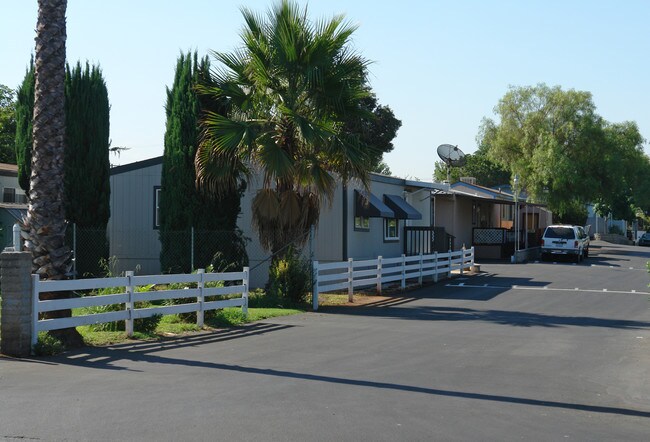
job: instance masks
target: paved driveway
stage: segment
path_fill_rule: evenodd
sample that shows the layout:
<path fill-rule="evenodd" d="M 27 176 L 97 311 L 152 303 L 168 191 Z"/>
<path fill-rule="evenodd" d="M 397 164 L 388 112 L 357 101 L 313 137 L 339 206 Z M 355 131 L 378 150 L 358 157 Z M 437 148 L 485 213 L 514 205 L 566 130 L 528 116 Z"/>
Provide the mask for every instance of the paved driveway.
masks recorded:
<path fill-rule="evenodd" d="M 266 321 L 236 330 L 200 335 L 162 343 L 143 343 L 74 352 L 52 359 L 16 360 L 0 359 L 0 439 L 83 440 L 356 440 L 650 440 L 650 320 L 648 278 L 644 263 L 650 259 L 650 249 L 595 243 L 590 260 L 578 265 L 570 263 L 484 264 L 483 274 L 430 285 L 379 306 L 337 309 Z"/>

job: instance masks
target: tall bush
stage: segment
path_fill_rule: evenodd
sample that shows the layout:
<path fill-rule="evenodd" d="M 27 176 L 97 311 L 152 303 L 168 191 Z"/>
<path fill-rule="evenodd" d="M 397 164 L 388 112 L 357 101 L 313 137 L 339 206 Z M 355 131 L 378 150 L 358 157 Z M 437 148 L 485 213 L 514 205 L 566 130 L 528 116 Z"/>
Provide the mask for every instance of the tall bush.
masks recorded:
<path fill-rule="evenodd" d="M 191 272 L 190 228 L 195 227 L 195 237 L 200 236 L 200 244 L 195 243 L 194 268 L 210 266 L 217 254 L 228 258 L 232 256 L 231 250 L 244 241 L 241 233 L 237 228 L 237 217 L 240 211 L 240 198 L 244 188 L 240 187 L 217 198 L 197 190 L 194 161 L 199 141 L 199 120 L 203 111 L 207 109 L 208 104 L 202 104 L 196 92 L 197 84 L 207 84 L 211 81 L 209 73 L 210 66 L 207 57 L 199 60 L 196 52 L 180 55 L 177 62 L 173 86 L 167 89 L 166 116 L 160 209 L 161 271 L 166 272 Z"/>
<path fill-rule="evenodd" d="M 78 275 L 100 275 L 99 261 L 108 257 L 109 247 L 106 235 L 106 227 L 110 214 L 109 112 L 110 108 L 107 88 L 100 67 L 86 64 L 84 68 L 78 63 L 73 69 L 66 65 L 65 86 L 65 126 L 64 195 L 65 217 L 69 224 L 77 224 L 77 253 L 75 257 Z M 17 93 L 16 114 L 16 154 L 19 184 L 29 195 L 32 149 L 32 125 L 35 84 L 33 60 Z M 68 228 L 66 242 L 72 244 L 72 230 Z"/>
<path fill-rule="evenodd" d="M 285 255 L 280 259 L 273 261 L 269 271 L 268 294 L 273 297 L 285 299 L 295 304 L 302 304 L 306 302 L 311 286 L 311 279 L 310 275 L 311 269 L 310 262 L 302 257 L 294 247 L 290 247 Z"/>

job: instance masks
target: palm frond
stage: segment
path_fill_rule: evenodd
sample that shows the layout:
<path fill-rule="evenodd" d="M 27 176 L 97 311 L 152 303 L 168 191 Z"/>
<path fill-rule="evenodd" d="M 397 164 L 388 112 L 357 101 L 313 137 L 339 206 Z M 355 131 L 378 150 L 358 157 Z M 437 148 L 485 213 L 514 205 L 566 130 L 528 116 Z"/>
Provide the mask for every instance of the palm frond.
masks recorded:
<path fill-rule="evenodd" d="M 369 148 L 361 144 L 358 138 L 344 133 L 349 116 L 361 114 L 363 107 L 359 102 L 368 95 L 367 78 L 368 61 L 351 49 L 351 36 L 358 27 L 346 21 L 342 14 L 316 22 L 309 21 L 307 8 L 287 0 L 279 0 L 264 17 L 242 7 L 244 23 L 241 49 L 228 54 L 212 52 L 220 67 L 211 71 L 213 81 L 200 90 L 205 99 L 221 100 L 224 115 L 208 113 L 202 123 L 204 138 L 196 159 L 198 175 L 203 182 L 213 187 L 232 184 L 237 176 L 244 176 L 253 166 L 264 174 L 263 188 L 255 197 L 253 203 L 253 220 L 262 245 L 275 251 L 285 241 L 290 241 L 318 222 L 321 200 L 331 200 L 339 182 L 355 179 L 368 183 Z"/>

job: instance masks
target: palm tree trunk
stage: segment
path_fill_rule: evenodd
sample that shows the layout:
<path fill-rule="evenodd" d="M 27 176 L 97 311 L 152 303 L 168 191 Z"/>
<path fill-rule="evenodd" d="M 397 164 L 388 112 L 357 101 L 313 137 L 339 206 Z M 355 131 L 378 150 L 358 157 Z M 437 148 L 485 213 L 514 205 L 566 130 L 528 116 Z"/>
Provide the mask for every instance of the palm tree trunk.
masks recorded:
<path fill-rule="evenodd" d="M 36 34 L 35 69 L 35 86 L 33 132 L 32 170 L 30 180 L 30 202 L 25 227 L 28 236 L 27 247 L 32 253 L 33 259 L 32 271 L 44 279 L 65 279 L 70 267 L 70 250 L 65 244 L 64 180 L 63 182 L 65 124 L 64 91 L 66 47 L 66 14 L 67 0 L 38 0 L 39 9 Z M 66 345 L 71 346 L 82 344 L 82 340 L 76 329 L 67 329 L 55 333 Z M 41 299 L 51 299 L 68 297 L 69 293 L 44 293 Z M 54 312 L 58 318 L 72 315 L 70 310 Z"/>

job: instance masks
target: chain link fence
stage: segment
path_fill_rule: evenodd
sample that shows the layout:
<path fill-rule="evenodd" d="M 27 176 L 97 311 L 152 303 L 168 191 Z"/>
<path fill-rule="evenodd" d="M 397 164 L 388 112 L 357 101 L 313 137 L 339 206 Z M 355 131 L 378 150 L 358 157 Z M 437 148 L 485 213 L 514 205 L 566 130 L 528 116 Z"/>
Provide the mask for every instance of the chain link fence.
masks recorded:
<path fill-rule="evenodd" d="M 70 224 L 66 233 L 66 241 L 72 252 L 73 260 L 72 277 L 77 278 L 102 277 L 109 274 L 118 275 L 127 270 L 133 270 L 138 274 L 189 273 L 197 269 L 212 266 L 215 272 L 236 271 L 247 265 L 250 269 L 250 287 L 262 287 L 266 284 L 269 267 L 273 258 L 271 253 L 262 248 L 257 238 L 246 237 L 241 231 L 221 231 L 194 229 L 178 231 L 167 231 L 153 230 L 149 231 L 117 229 L 100 229 L 86 228 Z M 296 248 L 302 251 L 302 256 L 307 259 L 311 259 L 313 252 L 312 236 L 308 233 L 284 245 L 275 253 L 283 253 L 290 245 L 307 244 Z"/>

